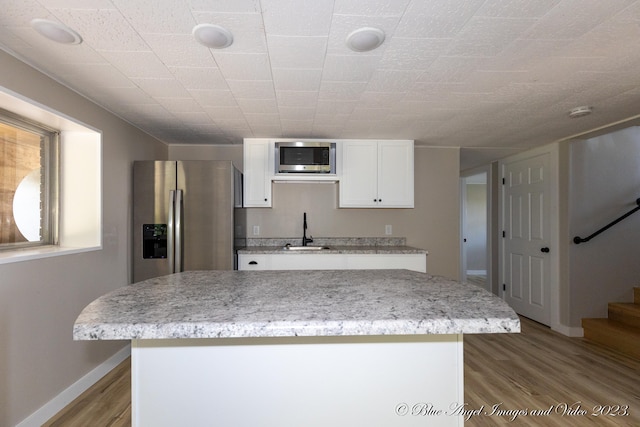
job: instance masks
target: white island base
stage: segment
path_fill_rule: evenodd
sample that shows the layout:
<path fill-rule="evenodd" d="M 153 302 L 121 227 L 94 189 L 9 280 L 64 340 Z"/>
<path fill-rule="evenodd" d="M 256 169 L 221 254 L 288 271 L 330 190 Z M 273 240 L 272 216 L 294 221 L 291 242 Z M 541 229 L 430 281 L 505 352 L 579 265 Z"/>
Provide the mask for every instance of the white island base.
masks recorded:
<path fill-rule="evenodd" d="M 463 334 L 439 335 L 306 337 L 268 338 L 156 339 L 132 340 L 132 423 L 133 427 L 162 426 L 289 427 L 364 426 L 370 427 L 462 426 L 465 420 L 454 410 L 463 404 Z"/>

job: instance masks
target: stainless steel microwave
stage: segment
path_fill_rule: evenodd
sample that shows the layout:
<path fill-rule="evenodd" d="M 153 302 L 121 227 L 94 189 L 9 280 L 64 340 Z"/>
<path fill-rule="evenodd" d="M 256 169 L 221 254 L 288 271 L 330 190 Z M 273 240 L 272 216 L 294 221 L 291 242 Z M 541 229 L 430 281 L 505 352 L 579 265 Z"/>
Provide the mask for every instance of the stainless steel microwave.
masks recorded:
<path fill-rule="evenodd" d="M 297 141 L 295 142 L 275 142 L 275 151 L 276 173 L 317 173 L 336 174 L 336 142 L 317 142 Z"/>

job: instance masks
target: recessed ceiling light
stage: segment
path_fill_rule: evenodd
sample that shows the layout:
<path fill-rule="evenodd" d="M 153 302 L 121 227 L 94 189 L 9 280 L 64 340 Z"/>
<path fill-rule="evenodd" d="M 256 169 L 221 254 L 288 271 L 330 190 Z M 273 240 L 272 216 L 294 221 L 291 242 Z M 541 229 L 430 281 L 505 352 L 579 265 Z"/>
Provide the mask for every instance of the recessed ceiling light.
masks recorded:
<path fill-rule="evenodd" d="M 585 116 L 591 114 L 593 110 L 592 107 L 588 106 L 581 106 L 579 107 L 573 108 L 569 113 L 569 117 L 572 118 L 576 118 Z"/>
<path fill-rule="evenodd" d="M 200 24 L 193 27 L 192 33 L 195 39 L 204 46 L 215 49 L 221 49 L 230 46 L 233 42 L 233 36 L 230 31 L 218 25 L 212 24 Z"/>
<path fill-rule="evenodd" d="M 33 19 L 30 23 L 32 27 L 40 34 L 48 39 L 59 43 L 68 44 L 78 44 L 82 43 L 82 37 L 77 32 L 60 23 L 44 19 Z"/>
<path fill-rule="evenodd" d="M 345 41 L 347 46 L 352 50 L 358 52 L 364 52 L 373 50 L 380 46 L 385 41 L 385 33 L 381 30 L 377 28 L 367 27 L 363 27 L 352 32 L 348 35 Z"/>

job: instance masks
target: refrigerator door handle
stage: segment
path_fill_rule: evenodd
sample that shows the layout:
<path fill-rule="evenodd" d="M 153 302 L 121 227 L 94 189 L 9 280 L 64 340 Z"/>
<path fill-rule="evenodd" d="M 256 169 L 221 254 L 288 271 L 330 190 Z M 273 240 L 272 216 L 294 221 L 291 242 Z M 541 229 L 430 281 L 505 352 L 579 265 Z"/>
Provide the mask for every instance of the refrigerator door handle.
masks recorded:
<path fill-rule="evenodd" d="M 176 190 L 175 211 L 175 268 L 174 272 L 182 272 L 182 247 L 183 243 L 182 238 L 182 231 L 183 223 L 182 225 L 183 203 L 183 190 Z"/>
<path fill-rule="evenodd" d="M 174 218 L 175 202 L 175 191 L 170 189 L 169 196 L 168 219 L 167 242 L 167 254 L 169 265 L 169 272 L 174 274 L 175 242 L 174 236 L 175 230 Z"/>

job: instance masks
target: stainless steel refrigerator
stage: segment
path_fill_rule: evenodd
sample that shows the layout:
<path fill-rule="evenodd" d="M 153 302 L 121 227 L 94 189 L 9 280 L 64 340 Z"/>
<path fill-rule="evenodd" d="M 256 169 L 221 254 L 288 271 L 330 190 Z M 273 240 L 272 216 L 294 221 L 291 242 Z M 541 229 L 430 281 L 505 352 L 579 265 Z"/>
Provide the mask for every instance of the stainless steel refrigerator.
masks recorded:
<path fill-rule="evenodd" d="M 135 161 L 133 171 L 133 278 L 134 282 L 182 271 L 197 270 L 228 270 L 237 269 L 237 249 L 244 246 L 246 241 L 246 228 L 245 211 L 242 207 L 242 175 L 230 161 Z"/>

